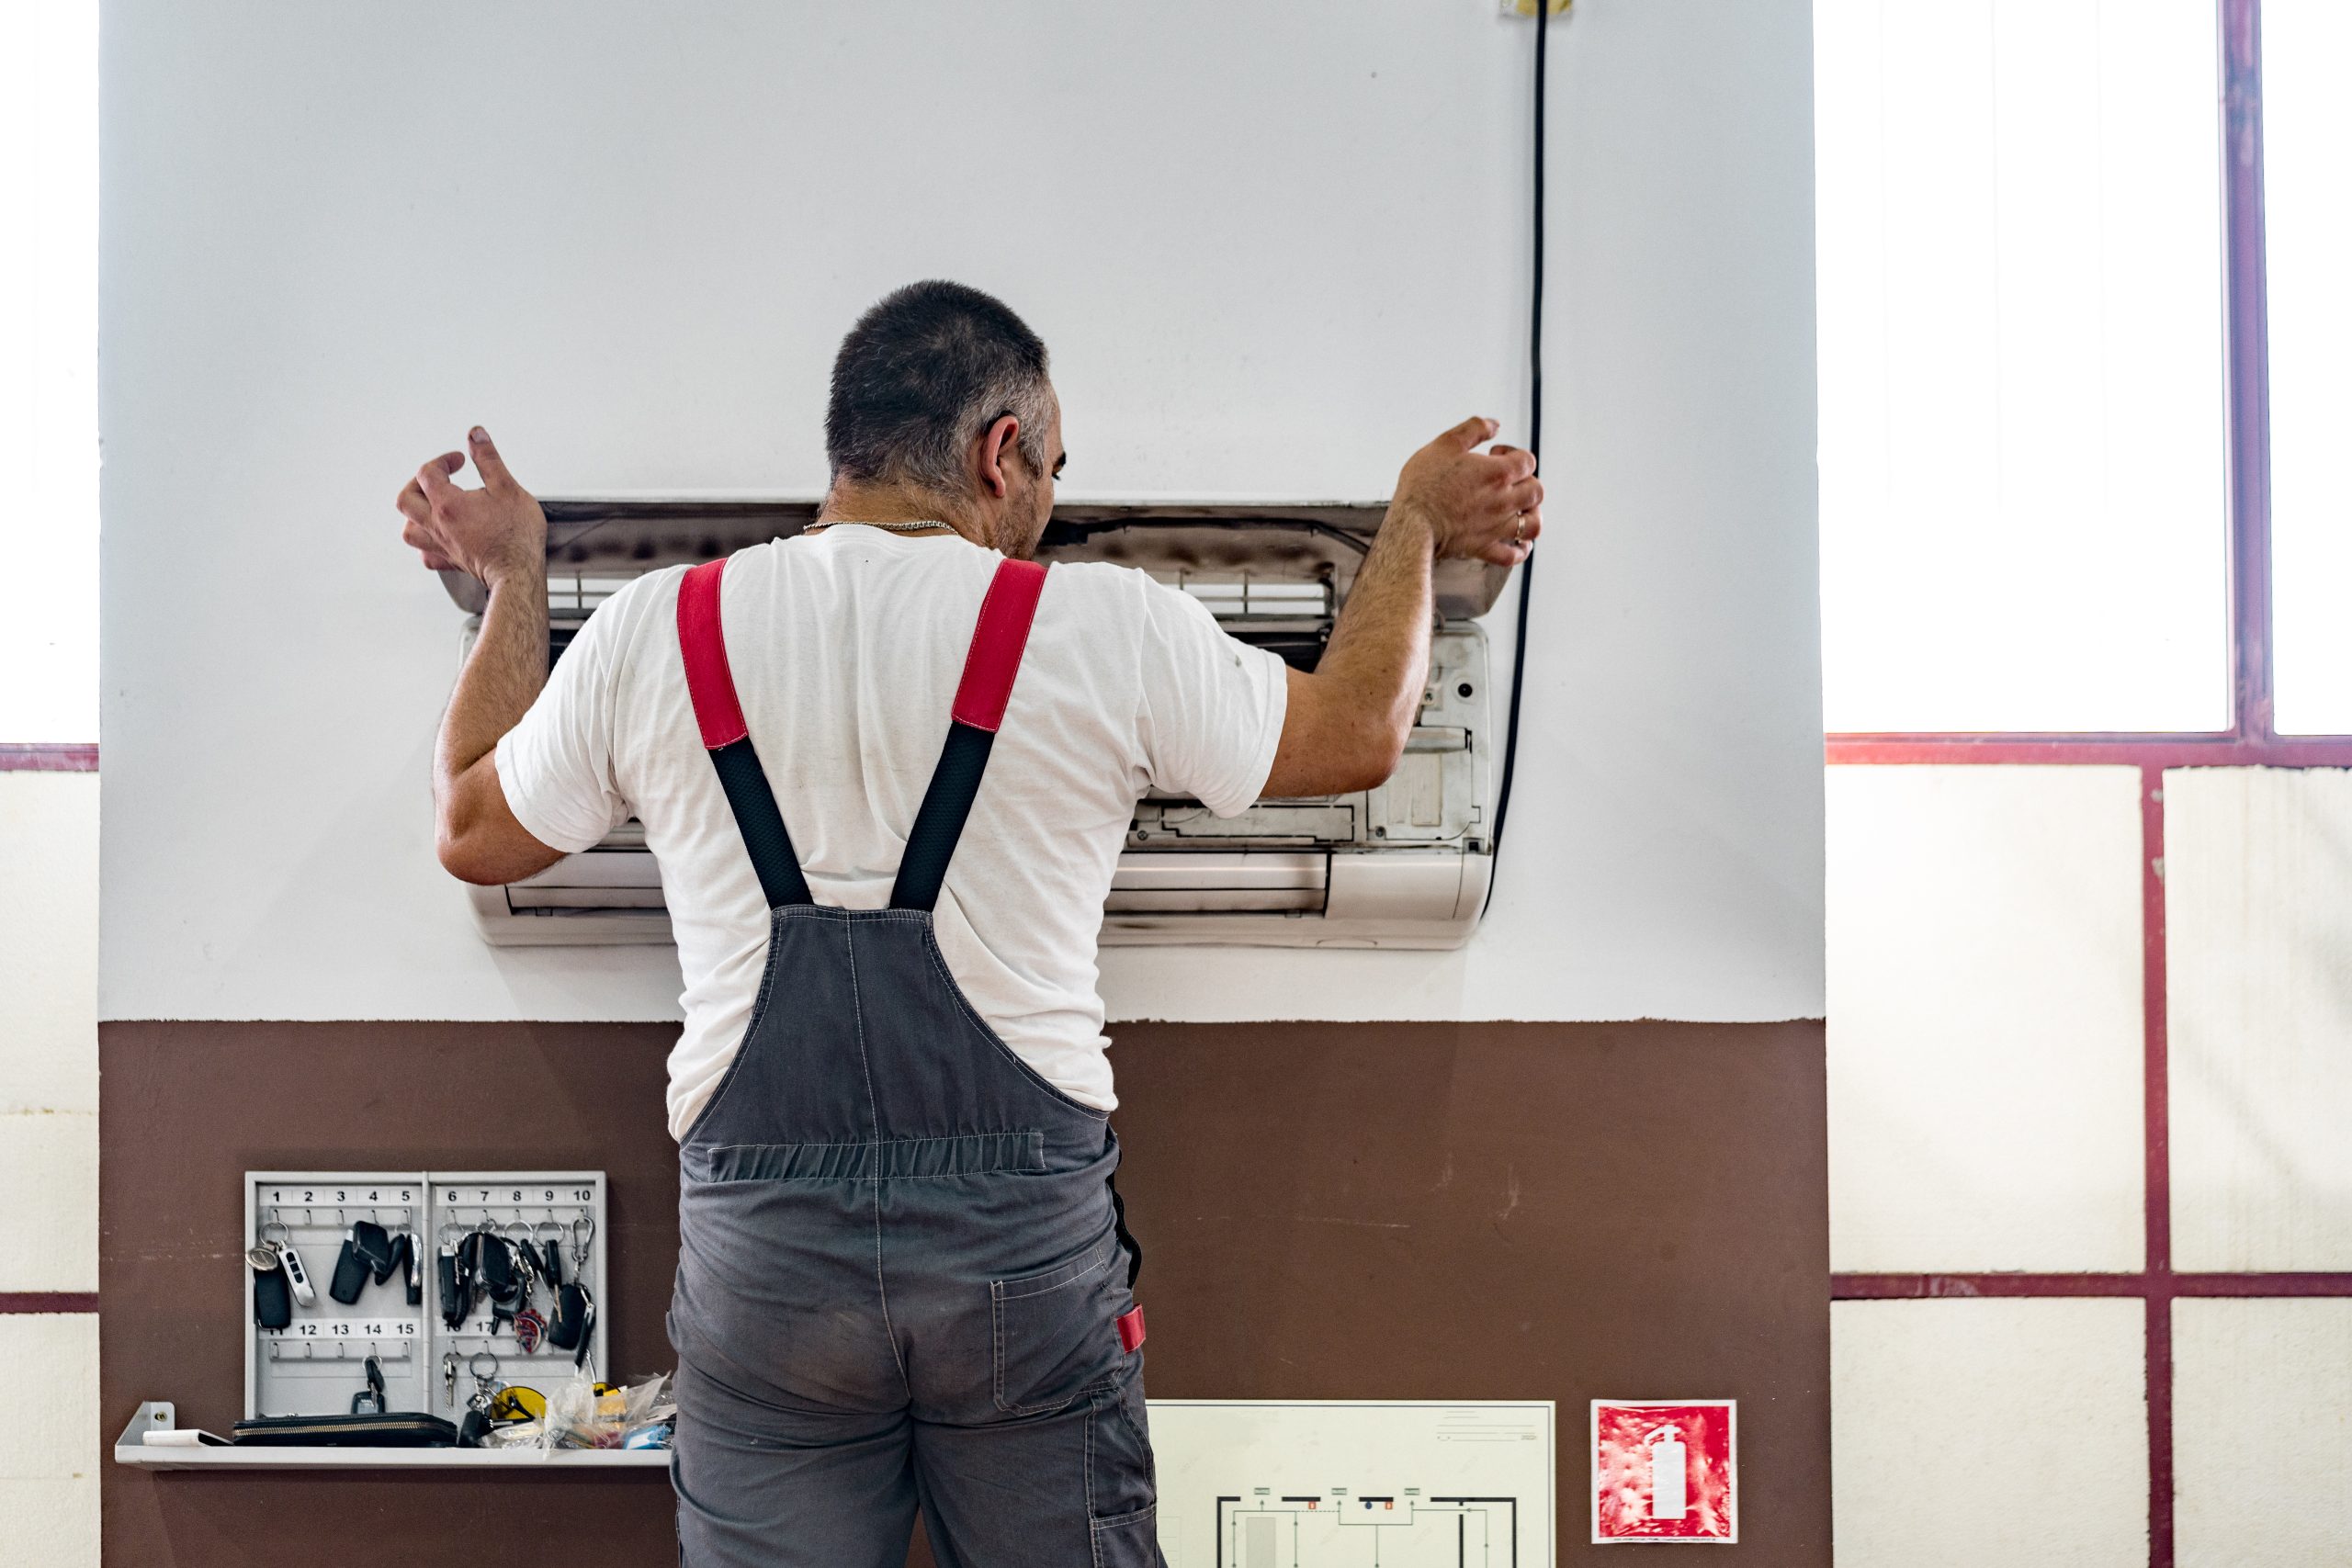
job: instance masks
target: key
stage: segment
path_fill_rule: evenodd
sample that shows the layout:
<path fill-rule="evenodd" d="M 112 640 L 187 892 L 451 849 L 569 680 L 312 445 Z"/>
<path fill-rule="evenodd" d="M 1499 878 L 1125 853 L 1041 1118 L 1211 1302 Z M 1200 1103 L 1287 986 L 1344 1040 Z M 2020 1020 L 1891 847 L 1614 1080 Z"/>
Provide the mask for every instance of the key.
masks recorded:
<path fill-rule="evenodd" d="M 542 1270 L 551 1290 L 559 1289 L 562 1284 L 562 1249 L 560 1238 L 548 1240 L 543 1247 Z"/>
<path fill-rule="evenodd" d="M 329 1287 L 329 1295 L 336 1302 L 346 1305 L 356 1303 L 369 1277 L 369 1265 L 357 1249 L 355 1236 L 347 1235 L 343 1244 Z"/>
<path fill-rule="evenodd" d="M 454 1408 L 456 1383 L 458 1369 L 458 1356 L 453 1351 L 446 1352 L 442 1359 L 442 1371 L 445 1408 Z"/>
<path fill-rule="evenodd" d="M 401 1256 L 405 1301 L 410 1306 L 420 1305 L 423 1301 L 423 1280 L 419 1245 L 415 1237 L 404 1233 L 397 1239 Z"/>
<path fill-rule="evenodd" d="M 375 1282 L 380 1284 L 389 1280 L 396 1261 L 391 1236 L 385 1227 L 374 1221 L 363 1220 L 351 1225 L 350 1239 L 354 1250 L 368 1269 Z"/>
<path fill-rule="evenodd" d="M 443 1321 L 447 1328 L 455 1330 L 462 1326 L 469 1307 L 469 1281 L 461 1271 L 459 1256 L 457 1247 L 445 1246 L 437 1250 L 436 1271 Z"/>
<path fill-rule="evenodd" d="M 298 1252 L 288 1241 L 275 1244 L 279 1254 L 294 1300 L 299 1304 L 306 1307 L 315 1304 L 316 1293 L 310 1278 Z"/>
<path fill-rule="evenodd" d="M 511 1303 L 517 1289 L 517 1265 L 513 1247 L 503 1237 L 484 1235 L 480 1257 L 480 1280 L 482 1290 L 495 1302 Z"/>
<path fill-rule="evenodd" d="M 387 1407 L 387 1389 L 380 1360 L 372 1353 L 365 1359 L 364 1371 L 367 1386 L 351 1397 L 350 1414 L 382 1415 Z"/>
<path fill-rule="evenodd" d="M 293 1298 L 278 1251 L 273 1245 L 264 1244 L 249 1249 L 245 1257 L 254 1274 L 254 1311 L 256 1325 L 265 1329 L 283 1329 L 291 1323 Z"/>
<path fill-rule="evenodd" d="M 274 1221 L 266 1230 L 276 1229 L 285 1233 L 282 1238 L 265 1237 L 262 1245 L 275 1250 L 280 1266 L 285 1269 L 295 1303 L 306 1307 L 315 1304 L 316 1295 L 306 1268 L 290 1239 L 290 1232 Z"/>

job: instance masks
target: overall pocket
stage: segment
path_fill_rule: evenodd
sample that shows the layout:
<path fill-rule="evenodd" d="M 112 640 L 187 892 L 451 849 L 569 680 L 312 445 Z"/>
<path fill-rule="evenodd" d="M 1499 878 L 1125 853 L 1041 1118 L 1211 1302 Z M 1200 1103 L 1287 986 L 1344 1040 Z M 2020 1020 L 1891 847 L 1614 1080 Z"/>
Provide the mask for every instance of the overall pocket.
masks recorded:
<path fill-rule="evenodd" d="M 1157 1537 L 1155 1471 L 1138 1357 L 1111 1379 L 1091 1388 L 1087 1437 L 1087 1484 L 1092 1558 L 1096 1568 L 1164 1568 Z"/>
<path fill-rule="evenodd" d="M 998 1409 L 1012 1415 L 1029 1415 L 1065 1408 L 1086 1388 L 1114 1370 L 1124 1354 L 1114 1323 L 1125 1281 L 1114 1266 L 1124 1257 L 1114 1233 L 1107 1233 L 1073 1258 L 1053 1269 L 990 1283 L 993 1337 L 993 1393 Z"/>

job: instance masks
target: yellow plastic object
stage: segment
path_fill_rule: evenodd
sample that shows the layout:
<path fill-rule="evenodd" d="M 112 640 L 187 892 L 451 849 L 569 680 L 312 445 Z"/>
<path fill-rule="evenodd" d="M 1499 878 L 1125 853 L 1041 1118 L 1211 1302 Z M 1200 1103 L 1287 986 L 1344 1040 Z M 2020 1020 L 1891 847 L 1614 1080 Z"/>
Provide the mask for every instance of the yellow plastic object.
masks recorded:
<path fill-rule="evenodd" d="M 526 1386 L 510 1385 L 503 1388 L 493 1397 L 486 1414 L 494 1421 L 514 1421 L 528 1419 L 545 1419 L 547 1400 L 539 1391 Z"/>

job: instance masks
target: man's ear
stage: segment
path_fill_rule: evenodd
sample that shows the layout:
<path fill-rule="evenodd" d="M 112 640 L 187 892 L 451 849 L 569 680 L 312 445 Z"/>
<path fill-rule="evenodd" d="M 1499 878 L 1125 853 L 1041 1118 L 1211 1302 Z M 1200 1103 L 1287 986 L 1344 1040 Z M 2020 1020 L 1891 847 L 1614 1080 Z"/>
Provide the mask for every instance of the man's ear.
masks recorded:
<path fill-rule="evenodd" d="M 984 493 L 1001 501 L 1008 496 L 1010 481 L 1005 468 L 1016 449 L 1020 425 L 1014 415 L 1008 413 L 998 416 L 978 441 L 978 479 Z"/>

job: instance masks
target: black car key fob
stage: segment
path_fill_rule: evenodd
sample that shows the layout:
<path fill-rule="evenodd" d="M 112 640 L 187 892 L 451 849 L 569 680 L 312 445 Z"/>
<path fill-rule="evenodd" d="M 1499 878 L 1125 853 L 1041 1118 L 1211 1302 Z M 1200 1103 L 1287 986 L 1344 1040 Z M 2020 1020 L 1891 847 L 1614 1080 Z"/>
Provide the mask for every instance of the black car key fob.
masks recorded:
<path fill-rule="evenodd" d="M 458 1257 L 453 1249 L 446 1247 L 439 1249 L 436 1258 L 436 1271 L 440 1300 L 440 1310 L 445 1325 L 453 1330 L 459 1328 L 464 1323 L 469 1307 L 469 1292 L 459 1271 Z"/>
<path fill-rule="evenodd" d="M 397 1260 L 392 1237 L 383 1225 L 371 1221 L 363 1220 L 352 1225 L 350 1235 L 351 1246 L 369 1269 L 375 1282 L 380 1284 L 389 1280 Z"/>
<path fill-rule="evenodd" d="M 270 1247 L 255 1247 L 247 1254 L 254 1274 L 254 1312 L 256 1325 L 265 1329 L 283 1329 L 291 1323 L 293 1301 L 291 1287 L 276 1250 Z M 268 1259 L 266 1265 L 257 1260 L 266 1252 Z"/>
<path fill-rule="evenodd" d="M 559 1349 L 573 1350 L 581 1345 L 590 1317 L 591 1303 L 587 1292 L 577 1282 L 564 1284 L 559 1292 L 554 1314 L 548 1322 L 546 1332 L 548 1341 Z"/>
<path fill-rule="evenodd" d="M 484 1292 L 495 1302 L 510 1302 L 517 1295 L 519 1282 L 515 1258 L 509 1245 L 502 1238 L 486 1236 L 479 1256 L 480 1283 Z"/>
<path fill-rule="evenodd" d="M 352 1237 L 345 1236 L 328 1289 L 332 1299 L 345 1305 L 356 1303 L 370 1275 L 370 1267 L 358 1251 Z"/>
<path fill-rule="evenodd" d="M 564 1283 L 561 1266 L 562 1249 L 560 1239 L 555 1239 L 544 1243 L 542 1270 L 551 1288 L 559 1288 Z"/>

